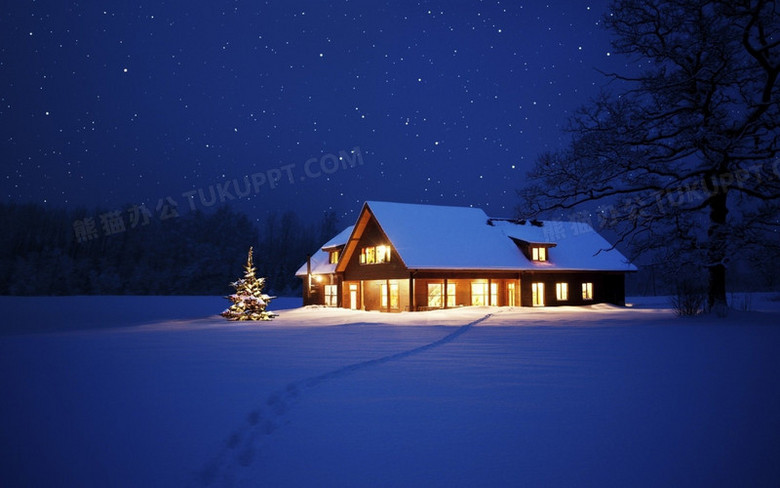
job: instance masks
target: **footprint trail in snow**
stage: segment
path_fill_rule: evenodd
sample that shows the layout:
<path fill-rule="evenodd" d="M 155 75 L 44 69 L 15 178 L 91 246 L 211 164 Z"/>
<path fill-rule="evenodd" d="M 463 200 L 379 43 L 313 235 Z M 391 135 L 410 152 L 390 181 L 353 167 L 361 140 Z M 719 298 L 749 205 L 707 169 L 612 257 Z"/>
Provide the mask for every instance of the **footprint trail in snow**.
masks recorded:
<path fill-rule="evenodd" d="M 317 376 L 290 383 L 282 390 L 274 392 L 266 399 L 265 404 L 253 410 L 247 415 L 245 423 L 228 437 L 218 455 L 198 473 L 196 486 L 233 486 L 237 481 L 236 476 L 239 472 L 239 468 L 251 466 L 258 457 L 263 440 L 280 428 L 284 420 L 284 416 L 299 397 L 303 390 L 314 387 L 325 381 L 341 377 L 361 370 L 421 353 L 453 341 L 479 323 L 489 318 L 494 314 L 487 314 L 479 319 L 458 328 L 451 333 L 436 341 L 408 350 L 374 359 L 351 364 Z"/>

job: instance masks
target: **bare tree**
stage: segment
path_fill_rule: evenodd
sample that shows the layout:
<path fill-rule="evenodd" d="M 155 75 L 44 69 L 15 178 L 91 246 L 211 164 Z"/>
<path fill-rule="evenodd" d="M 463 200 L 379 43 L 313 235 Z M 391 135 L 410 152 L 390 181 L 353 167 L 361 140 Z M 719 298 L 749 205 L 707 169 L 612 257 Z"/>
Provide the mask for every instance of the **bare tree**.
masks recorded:
<path fill-rule="evenodd" d="M 604 20 L 613 35 L 613 48 L 641 65 L 641 75 L 607 73 L 609 90 L 577 111 L 570 121 L 571 143 L 562 151 L 541 155 L 530 174 L 527 186 L 520 190 L 522 212 L 534 215 L 598 204 L 602 224 L 615 232 L 635 253 L 658 252 L 680 263 L 697 263 L 708 271 L 708 307 L 726 306 L 726 270 L 730 257 L 772 235 L 777 239 L 780 198 L 780 162 L 777 158 L 780 133 L 780 17 L 774 0 L 615 0 Z"/>

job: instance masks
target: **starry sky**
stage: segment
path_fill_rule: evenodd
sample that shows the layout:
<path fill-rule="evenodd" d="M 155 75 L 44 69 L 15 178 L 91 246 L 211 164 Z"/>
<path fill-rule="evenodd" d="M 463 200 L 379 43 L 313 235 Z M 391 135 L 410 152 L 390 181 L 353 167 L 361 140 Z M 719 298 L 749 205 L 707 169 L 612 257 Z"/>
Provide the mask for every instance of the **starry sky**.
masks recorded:
<path fill-rule="evenodd" d="M 597 93 L 606 80 L 598 71 L 621 71 L 628 62 L 610 52 L 609 35 L 601 26 L 608 2 L 439 1 L 435 2 L 315 1 L 306 2 L 254 1 L 209 2 L 199 1 L 112 2 L 32 0 L 7 4 L 0 13 L 0 143 L 3 171 L 0 194 L 7 202 L 32 202 L 50 207 L 111 209 L 143 204 L 153 211 L 174 204 L 184 211 L 226 203 L 259 218 L 268 210 L 293 210 L 306 219 L 316 219 L 325 210 L 335 211 L 346 224 L 366 199 L 482 207 L 493 216 L 511 216 L 518 201 L 516 192 L 538 154 L 566 145 L 562 130 L 570 113 Z"/>

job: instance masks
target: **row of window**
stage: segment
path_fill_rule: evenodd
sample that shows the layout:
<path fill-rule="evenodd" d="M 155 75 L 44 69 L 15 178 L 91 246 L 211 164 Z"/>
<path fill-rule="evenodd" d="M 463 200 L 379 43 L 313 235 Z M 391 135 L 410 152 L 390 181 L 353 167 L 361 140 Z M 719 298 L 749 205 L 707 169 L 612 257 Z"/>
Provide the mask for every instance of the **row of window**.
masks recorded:
<path fill-rule="evenodd" d="M 388 302 L 391 309 L 399 309 L 399 286 L 397 282 L 390 282 L 389 289 L 386 283 L 382 283 L 380 292 L 381 300 L 381 307 L 388 308 Z M 331 307 L 338 307 L 338 289 L 337 285 L 324 285 L 324 291 L 325 305 Z M 356 308 L 357 304 L 357 285 L 351 283 L 350 288 L 350 295 L 349 300 L 350 308 Z M 453 301 L 454 303 L 454 294 Z"/>
<path fill-rule="evenodd" d="M 544 306 L 544 283 L 532 283 L 532 304 L 535 306 Z M 556 283 L 556 301 L 569 301 L 569 284 L 565 282 Z M 588 301 L 593 299 L 593 283 L 589 282 L 581 283 L 581 294 L 582 300 Z"/>
<path fill-rule="evenodd" d="M 377 264 L 390 262 L 391 254 L 391 250 L 390 246 L 384 245 L 380 245 L 378 246 L 373 246 L 362 248 L 359 258 L 360 264 Z M 329 252 L 329 264 L 337 264 L 341 256 L 340 250 L 333 250 Z"/>
<path fill-rule="evenodd" d="M 446 300 L 446 307 L 456 307 L 456 283 L 448 283 L 446 287 L 446 299 L 444 294 L 444 285 L 440 283 L 428 283 L 428 308 L 442 308 Z M 498 287 L 496 283 L 473 282 L 471 286 L 471 306 L 477 306 L 498 305 Z M 391 282 L 389 290 L 386 283 L 381 284 L 381 306 L 387 309 L 389 303 L 391 308 L 398 308 L 399 291 L 397 282 Z M 325 305 L 333 307 L 338 306 L 338 290 L 337 285 L 324 285 Z M 532 283 L 532 305 L 537 306 L 544 306 L 544 283 Z M 556 285 L 556 301 L 569 301 L 569 283 L 559 281 Z M 593 300 L 593 282 L 581 283 L 581 292 L 582 300 Z M 507 306 L 515 306 L 515 300 L 516 292 L 515 283 L 507 283 Z"/>
<path fill-rule="evenodd" d="M 359 259 L 360 264 L 378 264 L 390 262 L 391 258 L 391 247 L 386 245 L 380 245 L 376 246 L 362 247 Z"/>

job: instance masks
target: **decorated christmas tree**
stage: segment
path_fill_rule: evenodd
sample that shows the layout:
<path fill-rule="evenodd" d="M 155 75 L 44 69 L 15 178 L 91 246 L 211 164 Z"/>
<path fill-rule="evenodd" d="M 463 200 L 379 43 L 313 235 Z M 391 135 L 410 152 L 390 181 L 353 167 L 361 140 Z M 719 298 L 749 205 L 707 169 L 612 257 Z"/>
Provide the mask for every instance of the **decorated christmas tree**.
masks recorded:
<path fill-rule="evenodd" d="M 227 297 L 233 304 L 220 314 L 230 320 L 270 320 L 277 316 L 272 312 L 266 311 L 266 307 L 271 299 L 275 298 L 263 293 L 265 282 L 265 278 L 258 278 L 254 275 L 256 270 L 253 264 L 253 250 L 250 246 L 245 270 L 244 277 L 230 284 L 236 289 L 235 293 Z"/>

